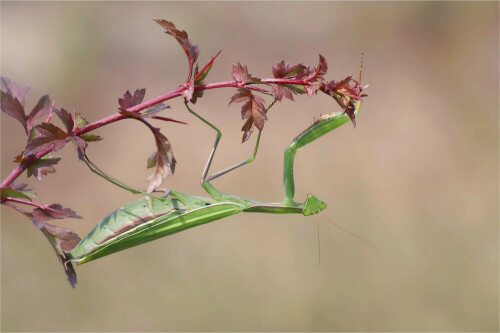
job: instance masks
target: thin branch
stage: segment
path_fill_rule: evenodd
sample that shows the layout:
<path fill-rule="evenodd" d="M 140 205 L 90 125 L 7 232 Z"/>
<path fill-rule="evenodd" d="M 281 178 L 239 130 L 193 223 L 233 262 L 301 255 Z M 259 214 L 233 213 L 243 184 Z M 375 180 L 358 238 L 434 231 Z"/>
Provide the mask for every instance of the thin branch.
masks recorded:
<path fill-rule="evenodd" d="M 60 213 L 60 212 L 46 205 L 44 205 L 33 202 L 23 199 L 12 197 L 6 197 L 2 199 L 2 203 L 6 202 L 15 202 L 17 203 L 24 204 L 51 211 L 55 213 Z"/>

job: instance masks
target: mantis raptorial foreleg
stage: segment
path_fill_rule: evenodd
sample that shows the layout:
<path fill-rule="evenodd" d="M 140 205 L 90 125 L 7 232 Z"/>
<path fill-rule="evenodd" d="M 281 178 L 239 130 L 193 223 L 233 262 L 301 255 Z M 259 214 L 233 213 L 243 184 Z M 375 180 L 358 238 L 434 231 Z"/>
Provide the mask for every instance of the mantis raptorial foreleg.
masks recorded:
<path fill-rule="evenodd" d="M 284 160 L 284 171 L 283 175 L 285 192 L 285 198 L 283 202 L 285 204 L 290 204 L 294 203 L 294 195 L 295 193 L 293 167 L 295 155 L 298 149 L 312 142 L 340 126 L 351 120 L 344 112 L 339 112 L 326 115 L 321 117 L 313 124 L 295 138 L 285 151 Z M 357 101 L 356 108 L 354 114 L 357 115 L 362 102 Z"/>

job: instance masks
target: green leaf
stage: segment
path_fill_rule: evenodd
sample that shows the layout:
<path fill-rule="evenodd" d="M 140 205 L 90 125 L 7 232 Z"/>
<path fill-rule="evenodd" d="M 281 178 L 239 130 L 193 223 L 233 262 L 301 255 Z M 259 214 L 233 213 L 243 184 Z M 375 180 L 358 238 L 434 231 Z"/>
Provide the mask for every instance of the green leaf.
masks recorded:
<path fill-rule="evenodd" d="M 23 199 L 31 201 L 31 198 L 25 194 L 19 191 L 13 190 L 12 188 L 8 187 L 1 189 L 1 198 L 11 197 Z"/>
<path fill-rule="evenodd" d="M 213 61 L 200 76 L 195 82 L 196 85 L 202 84 L 204 79 L 206 78 L 212 67 L 213 63 Z M 196 78 L 197 74 L 197 72 L 195 75 Z"/>
<path fill-rule="evenodd" d="M 81 128 L 89 124 L 89 123 L 80 113 L 76 113 L 75 118 L 76 124 L 78 128 Z"/>
<path fill-rule="evenodd" d="M 100 136 L 91 134 L 83 134 L 79 137 L 88 142 L 90 142 L 99 141 L 103 139 Z"/>

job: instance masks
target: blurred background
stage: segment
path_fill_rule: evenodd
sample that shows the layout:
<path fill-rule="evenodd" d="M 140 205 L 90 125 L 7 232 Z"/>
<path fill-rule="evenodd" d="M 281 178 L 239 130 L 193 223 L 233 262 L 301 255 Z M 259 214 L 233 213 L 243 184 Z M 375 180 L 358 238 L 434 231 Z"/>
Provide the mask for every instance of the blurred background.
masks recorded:
<path fill-rule="evenodd" d="M 231 64 L 241 61 L 255 76 L 270 77 L 272 65 L 281 60 L 316 66 L 320 53 L 329 61 L 328 80 L 359 74 L 361 52 L 365 55 L 363 82 L 371 85 L 354 129 L 350 123 L 297 152 L 296 164 L 297 201 L 312 193 L 327 201 L 329 207 L 318 216 L 321 252 L 319 269 L 316 219 L 295 215 L 241 214 L 112 255 L 77 268 L 79 283 L 72 291 L 48 242 L 31 223 L 15 211 L 2 207 L 1 240 L 1 331 L 495 331 L 499 330 L 498 125 L 499 3 L 437 2 L 410 3 L 276 2 L 164 2 L 53 2 L 47 3 L 3 2 L 1 6 L 1 74 L 31 88 L 27 102 L 28 110 L 47 92 L 59 106 L 82 113 L 91 122 L 118 111 L 117 99 L 128 89 L 146 88 L 146 99 L 174 89 L 185 80 L 187 64 L 183 50 L 152 18 L 172 20 L 200 49 L 201 66 L 222 49 L 206 82 L 230 80 Z M 271 109 L 256 161 L 213 182 L 221 191 L 265 201 L 279 201 L 283 198 L 282 177 L 283 152 L 291 140 L 320 115 L 340 110 L 332 99 L 324 95 L 295 97 L 296 103 L 285 101 Z M 73 209 L 85 219 L 55 222 L 84 236 L 102 217 L 137 198 L 91 174 L 69 145 L 57 155 L 65 157 L 43 181 L 27 180 L 38 194 L 37 201 L 47 204 L 56 202 Z M 88 153 L 99 166 L 116 177 L 146 189 L 146 159 L 154 149 L 154 140 L 146 128 L 137 122 L 123 121 L 96 131 L 105 141 L 90 144 Z M 175 175 L 167 180 L 164 187 L 205 196 L 198 182 L 215 133 L 187 113 L 180 98 L 163 114 L 190 124 L 157 123 L 172 143 L 178 163 Z M 226 107 L 234 89 L 225 88 L 206 92 L 195 108 L 224 132 L 213 166 L 214 172 L 250 156 L 256 136 L 242 146 L 240 106 Z M 24 130 L 14 119 L 1 114 L 1 174 L 4 179 L 14 167 L 13 159 L 25 146 Z M 371 243 L 373 247 L 331 224 L 328 219 Z"/>

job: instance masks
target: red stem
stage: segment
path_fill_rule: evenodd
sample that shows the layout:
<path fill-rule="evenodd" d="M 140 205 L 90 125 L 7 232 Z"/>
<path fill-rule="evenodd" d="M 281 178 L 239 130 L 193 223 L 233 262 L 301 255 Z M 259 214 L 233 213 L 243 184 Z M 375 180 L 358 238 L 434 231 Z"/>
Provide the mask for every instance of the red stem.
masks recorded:
<path fill-rule="evenodd" d="M 207 63 L 197 75 L 194 80 L 196 82 L 199 78 L 205 71 L 214 61 L 220 54 L 222 51 L 221 49 L 214 57 L 213 56 L 209 62 L 207 62 Z"/>
<path fill-rule="evenodd" d="M 55 213 L 59 213 L 60 215 L 60 212 L 46 205 L 44 205 L 18 198 L 12 197 L 6 197 L 2 199 L 2 202 L 6 201 L 9 202 L 14 202 L 28 205 L 37 207 L 45 210 L 49 210 Z"/>
<path fill-rule="evenodd" d="M 52 151 L 52 146 L 37 154 L 28 156 L 21 164 L 17 165 L 15 169 L 4 179 L 0 185 L 0 188 L 8 187 L 16 178 L 34 162 Z M 126 109 L 126 111 L 137 113 L 147 108 L 170 99 L 181 96 L 186 88 L 185 86 L 181 86 L 181 87 Z M 269 94 L 269 91 L 249 84 L 240 85 L 241 83 L 234 81 L 222 81 L 219 82 L 197 85 L 194 88 L 195 91 L 213 89 L 227 87 L 237 88 L 244 87 L 251 90 Z M 118 112 L 109 116 L 87 125 L 74 131 L 74 134 L 78 136 L 96 129 L 108 124 L 131 117 Z M 309 84 L 306 80 L 286 79 L 270 79 L 262 79 L 261 82 L 266 83 L 298 84 L 303 85 Z M 220 52 L 214 57 L 213 57 L 200 73 L 202 73 L 219 54 Z"/>

